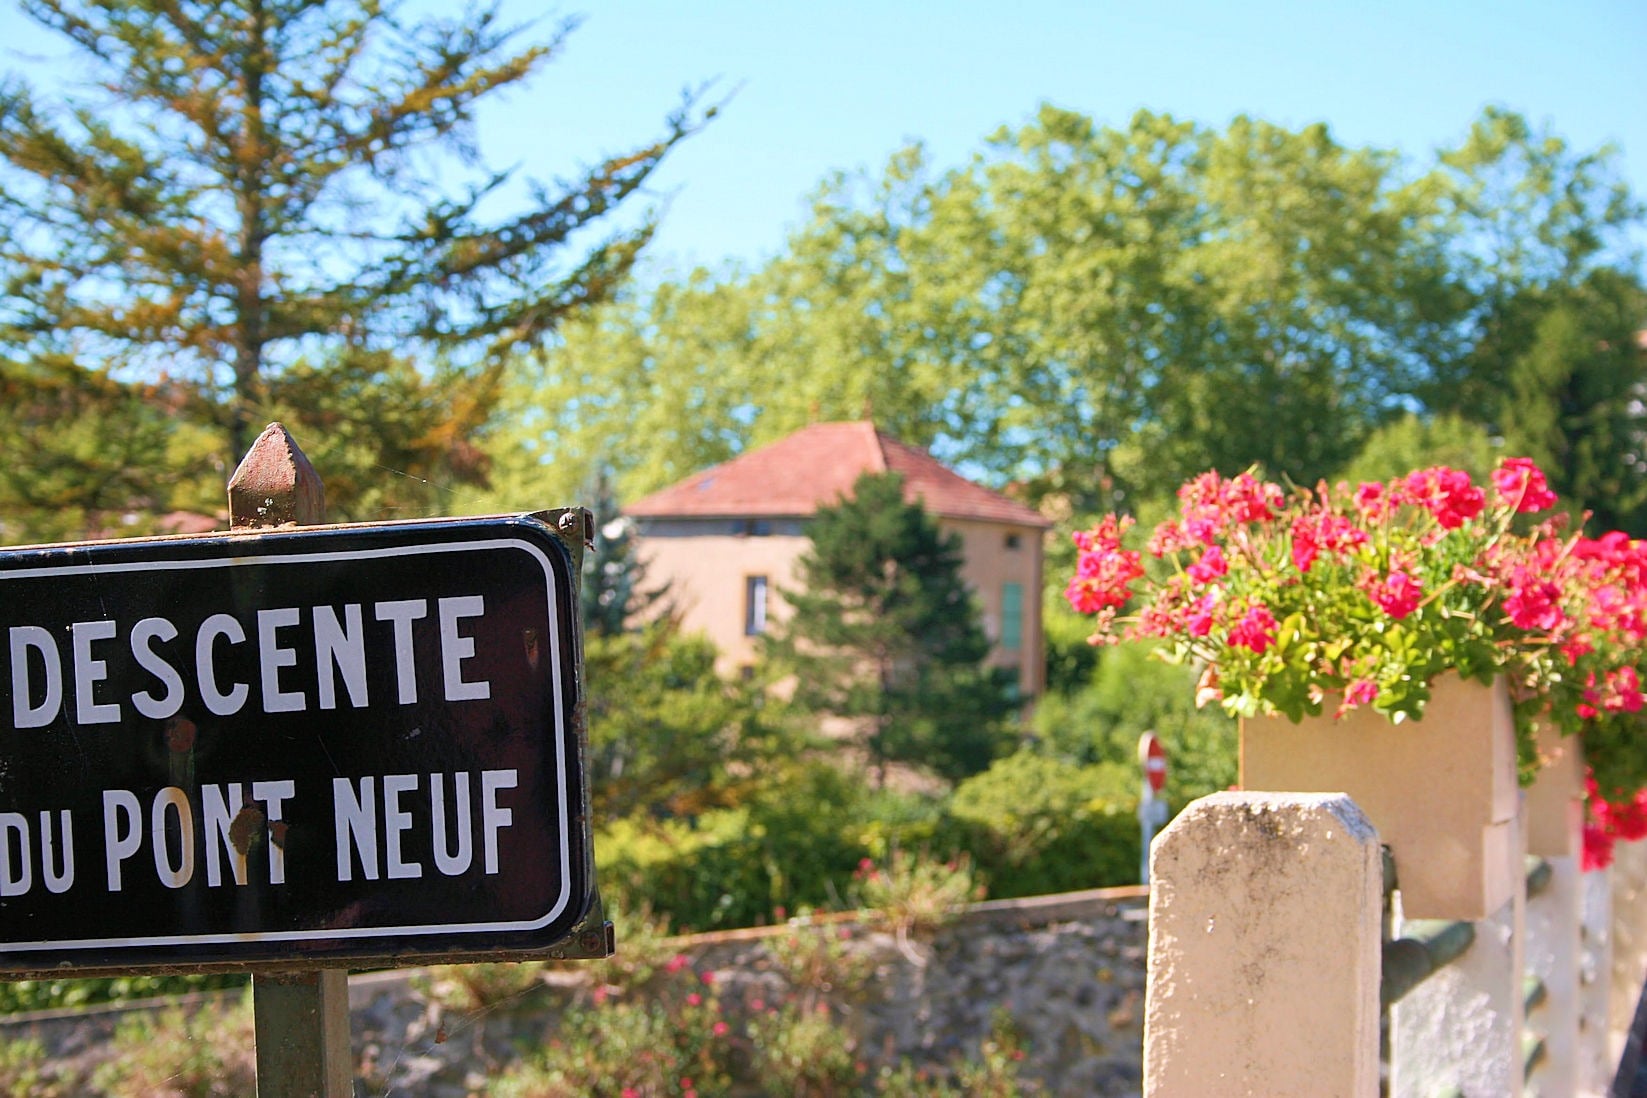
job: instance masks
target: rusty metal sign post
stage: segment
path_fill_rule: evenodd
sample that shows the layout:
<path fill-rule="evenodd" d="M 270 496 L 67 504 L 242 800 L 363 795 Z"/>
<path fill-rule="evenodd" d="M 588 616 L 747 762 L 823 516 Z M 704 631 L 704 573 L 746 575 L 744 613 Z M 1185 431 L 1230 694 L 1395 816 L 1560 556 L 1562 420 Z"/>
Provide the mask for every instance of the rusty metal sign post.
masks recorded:
<path fill-rule="evenodd" d="M 252 972 L 260 1098 L 352 1095 L 346 970 L 419 963 L 609 956 L 613 941 L 595 889 L 585 781 L 581 641 L 576 605 L 578 567 L 593 521 L 582 509 L 490 518 L 325 526 L 321 478 L 280 424 L 270 424 L 231 478 L 229 533 L 0 550 L 0 692 L 0 718 L 12 733 L 0 746 L 0 977 L 116 973 L 134 970 Z"/>

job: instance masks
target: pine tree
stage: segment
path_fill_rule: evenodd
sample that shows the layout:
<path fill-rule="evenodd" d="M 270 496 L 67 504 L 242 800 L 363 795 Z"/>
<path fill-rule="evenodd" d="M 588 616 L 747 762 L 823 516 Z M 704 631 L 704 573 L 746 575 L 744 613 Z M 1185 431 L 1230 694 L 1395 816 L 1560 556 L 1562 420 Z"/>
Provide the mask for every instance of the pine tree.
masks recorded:
<path fill-rule="evenodd" d="M 572 24 L 562 24 L 547 45 L 518 48 L 518 30 L 500 26 L 496 5 L 405 21 L 395 0 L 20 0 L 23 12 L 73 44 L 87 82 L 74 98 L 40 95 L 15 76 L 0 83 L 0 368 L 7 379 L 43 369 L 155 382 L 195 397 L 184 413 L 214 424 L 231 468 L 271 409 L 301 413 L 314 406 L 334 372 L 381 378 L 414 361 L 424 383 L 418 398 L 438 404 L 442 415 L 406 442 L 429 454 L 460 449 L 494 402 L 503 365 L 516 352 L 539 345 L 567 315 L 603 298 L 624 278 L 652 231 L 651 220 L 596 238 L 597 228 L 708 115 L 690 95 L 654 141 L 609 157 L 567 183 L 543 184 L 485 170 L 472 143 L 476 103 L 525 81 L 548 62 Z M 514 214 L 493 216 L 506 187 Z"/>
<path fill-rule="evenodd" d="M 1002 675 L 984 664 L 990 647 L 960 572 L 962 561 L 959 537 L 944 534 L 919 504 L 904 501 L 901 476 L 887 473 L 860 476 L 850 499 L 819 509 L 810 527 L 812 546 L 797 562 L 803 588 L 781 592 L 791 611 L 766 637 L 766 653 L 776 669 L 794 676 L 793 703 L 806 712 L 847 720 L 860 730 L 860 741 L 882 778 L 890 762 L 915 763 L 953 780 L 984 769 L 997 752 L 1013 704 Z"/>
<path fill-rule="evenodd" d="M 658 616 L 657 610 L 667 593 L 667 587 L 649 588 L 646 584 L 644 563 L 637 556 L 633 522 L 621 515 L 609 470 L 601 469 L 586 496 L 596 519 L 597 531 L 594 548 L 584 556 L 580 599 L 585 633 L 614 636 L 640 628 L 638 623 Z"/>

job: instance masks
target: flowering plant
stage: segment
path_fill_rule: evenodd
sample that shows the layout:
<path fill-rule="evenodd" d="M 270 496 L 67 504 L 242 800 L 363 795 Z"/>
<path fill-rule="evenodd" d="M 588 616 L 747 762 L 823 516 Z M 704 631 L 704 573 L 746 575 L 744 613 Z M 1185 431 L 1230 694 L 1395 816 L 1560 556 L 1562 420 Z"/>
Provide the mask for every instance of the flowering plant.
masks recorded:
<path fill-rule="evenodd" d="M 1249 471 L 1230 479 L 1208 472 L 1179 489 L 1180 514 L 1158 525 L 1141 551 L 1124 544 L 1132 519 L 1111 514 L 1075 537 L 1079 560 L 1065 596 L 1077 611 L 1095 616 L 1094 644 L 1147 638 L 1167 660 L 1203 667 L 1198 703 L 1216 699 L 1234 715 L 1281 714 L 1293 719 L 1369 706 L 1396 721 L 1421 717 L 1433 680 L 1446 671 L 1483 682 L 1504 676 L 1515 704 L 1524 778 L 1538 767 L 1532 727 L 1540 720 L 1581 738 L 1595 785 L 1591 822 L 1600 803 L 1630 804 L 1647 781 L 1644 697 L 1638 669 L 1647 639 L 1647 544 L 1614 532 L 1594 539 L 1571 533 L 1541 470 L 1528 459 L 1501 461 L 1485 488 L 1457 469 L 1434 467 L 1383 483 L 1286 489 Z"/>

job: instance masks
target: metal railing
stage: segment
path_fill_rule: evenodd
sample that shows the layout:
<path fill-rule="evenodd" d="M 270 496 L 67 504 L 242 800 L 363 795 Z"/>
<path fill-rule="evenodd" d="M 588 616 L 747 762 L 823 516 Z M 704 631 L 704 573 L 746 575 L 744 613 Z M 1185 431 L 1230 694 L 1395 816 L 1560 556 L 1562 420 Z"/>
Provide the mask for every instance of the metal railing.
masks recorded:
<path fill-rule="evenodd" d="M 1385 940 L 1382 945 L 1380 999 L 1381 1010 L 1385 1012 L 1432 975 L 1465 955 L 1476 940 L 1476 924 L 1466 920 L 1412 920 L 1404 923 L 1401 937 L 1391 936 L 1391 894 L 1399 887 L 1395 863 L 1388 847 L 1384 847 Z M 1548 889 L 1554 870 L 1546 858 L 1527 857 L 1526 862 L 1525 895 L 1529 901 Z M 1529 1079 L 1548 1055 L 1545 1039 L 1535 1032 L 1527 1032 L 1522 1041 L 1523 1077 Z M 1529 1018 L 1539 1011 L 1549 996 L 1542 979 L 1530 974 L 1523 982 L 1524 1015 Z M 1441 1093 L 1462 1096 L 1463 1092 L 1456 1088 Z M 1383 1050 L 1387 1061 L 1388 1046 Z"/>

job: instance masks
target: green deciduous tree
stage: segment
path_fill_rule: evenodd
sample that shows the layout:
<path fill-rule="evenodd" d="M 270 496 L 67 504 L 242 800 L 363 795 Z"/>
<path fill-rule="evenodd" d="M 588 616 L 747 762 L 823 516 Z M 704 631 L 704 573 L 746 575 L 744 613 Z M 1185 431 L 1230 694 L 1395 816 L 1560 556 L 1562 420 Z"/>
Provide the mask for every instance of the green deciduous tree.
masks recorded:
<path fill-rule="evenodd" d="M 0 369 L 106 371 L 125 380 L 169 377 L 167 391 L 192 397 L 184 414 L 216 425 L 225 457 L 236 459 L 271 409 L 290 407 L 301 421 L 319 381 L 394 378 L 397 391 L 439 410 L 403 423 L 405 408 L 385 407 L 383 428 L 405 430 L 411 459 L 452 448 L 487 419 L 507 359 L 540 343 L 568 316 L 611 294 L 650 235 L 651 222 L 603 234 L 599 226 L 702 119 L 690 98 L 651 142 L 609 157 L 564 183 L 550 185 L 484 169 L 472 142 L 476 104 L 521 84 L 546 64 L 571 24 L 563 24 L 547 44 L 522 48 L 491 6 L 409 21 L 392 0 L 21 0 L 24 13 L 67 39 L 91 82 L 64 97 L 42 95 L 15 77 L 0 85 Z M 412 468 L 464 478 L 481 468 L 460 454 L 446 467 L 412 460 Z M 426 387 L 407 385 L 409 367 L 384 361 L 389 354 L 416 361 Z M 99 456 L 105 466 L 126 458 L 117 447 Z"/>
<path fill-rule="evenodd" d="M 1137 507 L 1208 467 L 1232 474 L 1255 463 L 1304 483 L 1336 474 L 1390 421 L 1455 412 L 1497 437 L 1504 434 L 1504 388 L 1545 307 L 1604 274 L 1641 282 L 1628 234 L 1640 217 L 1607 149 L 1583 154 L 1507 112 L 1489 110 L 1456 147 L 1418 164 L 1385 149 L 1344 146 L 1322 125 L 1292 129 L 1243 117 L 1218 130 L 1147 112 L 1115 127 L 1047 106 L 1025 125 L 995 133 L 968 163 L 942 170 L 912 147 L 874 175 L 835 175 L 814 196 L 811 216 L 773 260 L 752 270 L 700 271 L 632 297 L 569 336 L 553 354 L 551 374 L 570 380 L 536 439 L 575 456 L 610 451 L 626 495 L 642 493 L 812 421 L 872 416 L 889 430 L 997 483 L 1014 482 L 1087 511 L 1098 505 Z"/>
<path fill-rule="evenodd" d="M 1533 457 L 1546 471 L 1551 487 L 1574 506 L 1591 513 L 1597 530 L 1621 529 L 1638 536 L 1647 535 L 1647 408 L 1643 407 L 1647 352 L 1637 341 L 1647 322 L 1647 293 L 1639 281 L 1614 270 L 1597 270 L 1577 287 L 1524 295 L 1518 302 L 1529 331 L 1510 363 L 1503 387 L 1501 421 L 1508 452 Z"/>
<path fill-rule="evenodd" d="M 601 823 L 636 813 L 659 816 L 692 816 L 712 807 L 736 803 L 764 778 L 765 762 L 793 746 L 766 717 L 752 686 L 724 681 L 714 673 L 714 647 L 703 638 L 683 636 L 669 619 L 662 619 L 631 631 L 589 634 L 585 648 L 585 675 L 588 683 L 589 771 L 592 805 Z"/>
<path fill-rule="evenodd" d="M 797 561 L 801 588 L 782 592 L 791 612 L 765 638 L 765 653 L 777 671 L 794 677 L 794 703 L 800 710 L 846 722 L 883 779 L 889 762 L 916 764 L 952 779 L 982 770 L 1002 747 L 1004 723 L 1014 706 L 1001 675 L 984 664 L 989 646 L 961 574 L 960 540 L 944 533 L 918 503 L 905 503 L 901 476 L 866 473 L 856 481 L 851 498 L 818 510 L 808 529 L 813 544 Z"/>

